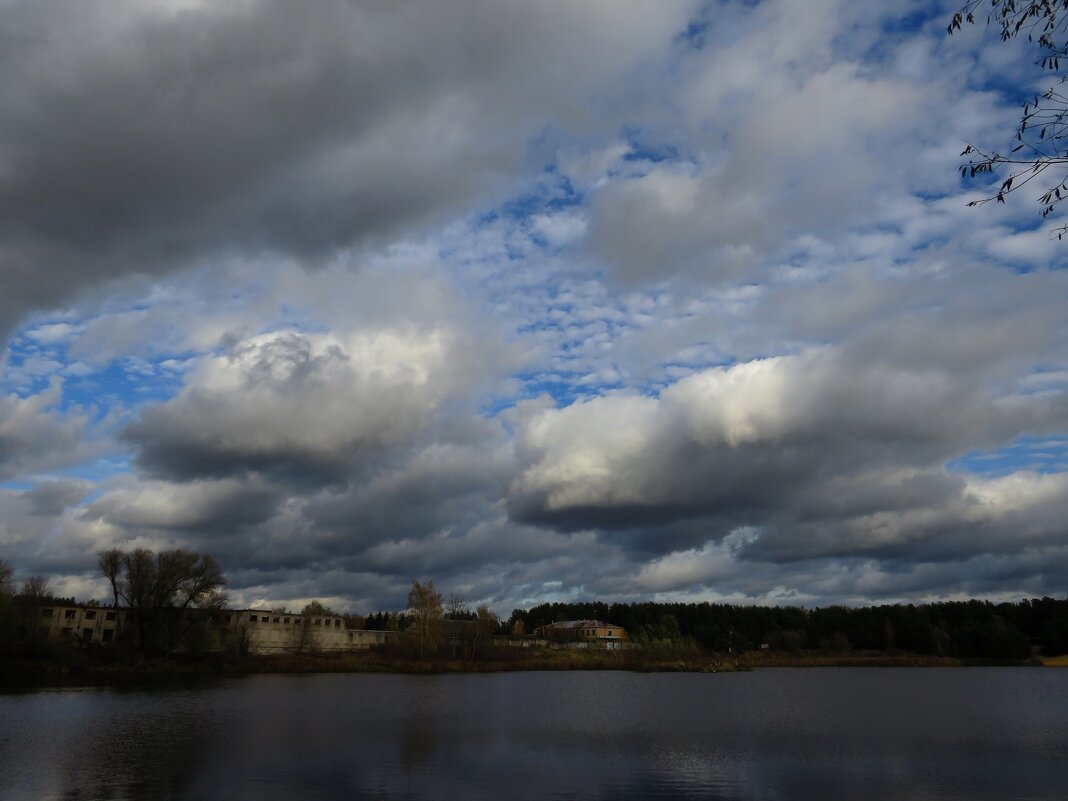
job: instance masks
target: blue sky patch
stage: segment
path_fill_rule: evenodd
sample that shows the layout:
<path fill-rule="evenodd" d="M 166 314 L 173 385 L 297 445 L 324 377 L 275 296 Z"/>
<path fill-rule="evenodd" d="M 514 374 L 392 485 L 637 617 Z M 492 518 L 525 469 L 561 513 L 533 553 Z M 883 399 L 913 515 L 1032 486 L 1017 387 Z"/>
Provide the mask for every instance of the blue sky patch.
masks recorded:
<path fill-rule="evenodd" d="M 959 470 L 992 477 L 1007 475 L 1019 471 L 1026 471 L 1045 474 L 1068 472 L 1068 434 L 1045 438 L 1021 437 L 1005 448 L 986 451 L 975 450 L 946 464 L 949 470 Z"/>

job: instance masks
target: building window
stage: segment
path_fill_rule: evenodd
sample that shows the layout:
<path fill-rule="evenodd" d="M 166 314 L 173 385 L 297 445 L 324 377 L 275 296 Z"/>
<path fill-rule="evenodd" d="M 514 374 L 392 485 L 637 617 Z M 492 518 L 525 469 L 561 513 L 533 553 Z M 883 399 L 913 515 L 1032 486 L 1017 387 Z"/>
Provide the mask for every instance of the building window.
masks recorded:
<path fill-rule="evenodd" d="M 251 615 L 250 618 L 250 622 L 254 623 L 258 622 L 258 616 L 256 615 Z"/>
<path fill-rule="evenodd" d="M 231 616 L 226 614 L 223 618 L 223 622 L 227 624 L 231 623 Z"/>
<path fill-rule="evenodd" d="M 87 610 L 84 614 L 85 620 L 96 620 L 96 612 L 92 610 Z"/>
<path fill-rule="evenodd" d="M 274 617 L 273 622 L 275 623 L 279 623 L 280 621 L 280 617 Z"/>
<path fill-rule="evenodd" d="M 103 642 L 109 642 L 112 640 L 114 632 L 112 629 L 106 629 L 102 631 L 102 638 Z"/>
<path fill-rule="evenodd" d="M 76 615 L 76 610 L 69 609 L 64 612 L 64 618 L 68 620 L 75 619 Z"/>
<path fill-rule="evenodd" d="M 314 625 L 318 626 L 322 624 L 322 619 L 315 619 L 314 621 Z"/>
<path fill-rule="evenodd" d="M 335 628 L 340 628 L 341 622 L 341 620 L 339 619 L 334 622 Z"/>
<path fill-rule="evenodd" d="M 283 624 L 285 625 L 289 625 L 291 621 L 289 617 L 287 617 L 283 619 Z"/>
<path fill-rule="evenodd" d="M 105 620 L 110 621 L 114 621 L 116 618 L 116 613 L 114 612 L 106 612 L 105 615 Z"/>
<path fill-rule="evenodd" d="M 84 628 L 82 634 L 84 642 L 91 642 L 93 638 L 93 628 Z"/>

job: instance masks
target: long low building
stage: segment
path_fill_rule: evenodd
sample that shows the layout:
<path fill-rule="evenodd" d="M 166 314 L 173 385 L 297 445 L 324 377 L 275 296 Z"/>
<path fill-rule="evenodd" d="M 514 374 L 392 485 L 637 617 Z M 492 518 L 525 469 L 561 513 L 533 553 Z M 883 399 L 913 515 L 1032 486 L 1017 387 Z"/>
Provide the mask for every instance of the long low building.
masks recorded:
<path fill-rule="evenodd" d="M 226 610 L 216 614 L 220 624 L 235 627 L 247 634 L 248 651 L 254 653 L 275 653 L 313 651 L 318 652 L 337 652 L 368 649 L 377 645 L 384 645 L 397 636 L 395 632 L 347 628 L 344 619 L 338 616 L 307 616 L 248 609 L 244 610 Z"/>
<path fill-rule="evenodd" d="M 362 650 L 389 643 L 397 636 L 396 632 L 348 628 L 341 616 L 307 616 L 256 609 L 230 610 L 186 610 L 189 630 L 198 629 L 204 636 L 196 638 L 199 649 L 212 651 L 235 650 L 250 653 L 331 652 Z M 130 609 L 56 602 L 22 608 L 16 628 L 18 639 L 38 638 L 59 641 L 79 641 L 85 643 L 108 643 L 116 640 L 124 627 L 136 624 Z"/>

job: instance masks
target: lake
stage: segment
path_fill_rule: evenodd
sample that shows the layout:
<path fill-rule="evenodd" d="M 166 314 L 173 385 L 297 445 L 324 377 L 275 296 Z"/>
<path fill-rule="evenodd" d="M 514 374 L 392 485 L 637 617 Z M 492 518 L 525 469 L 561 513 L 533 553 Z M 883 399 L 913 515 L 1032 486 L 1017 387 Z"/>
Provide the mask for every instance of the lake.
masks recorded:
<path fill-rule="evenodd" d="M 563 672 L 420 676 L 353 674 L 244 677 L 196 687 L 146 691 L 79 689 L 0 695 L 0 801 L 51 799 L 748 799 L 1068 799 L 1068 670 L 1011 668 L 824 668 L 763 670 L 734 674 L 640 674 L 621 672 Z"/>

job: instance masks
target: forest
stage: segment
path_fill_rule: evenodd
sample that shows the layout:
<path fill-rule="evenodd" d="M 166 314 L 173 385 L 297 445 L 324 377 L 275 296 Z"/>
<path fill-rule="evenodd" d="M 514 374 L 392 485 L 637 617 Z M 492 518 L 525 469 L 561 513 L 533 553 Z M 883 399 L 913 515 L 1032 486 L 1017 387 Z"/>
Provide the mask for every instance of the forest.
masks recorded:
<path fill-rule="evenodd" d="M 668 643 L 689 643 L 703 650 L 734 653 L 761 648 L 784 651 L 819 650 L 840 653 L 855 651 L 894 651 L 969 659 L 1024 659 L 1038 647 L 1046 657 L 1068 653 L 1068 599 L 1044 598 L 1001 603 L 977 600 L 856 607 L 832 606 L 810 609 L 787 606 L 748 606 L 708 603 L 672 603 L 650 602 L 628 603 L 545 603 L 527 610 L 515 609 L 507 623 L 509 631 L 531 631 L 544 624 L 571 619 L 599 619 L 625 628 L 635 644 Z"/>
<path fill-rule="evenodd" d="M 485 633 L 487 647 L 494 628 L 498 635 L 531 636 L 539 626 L 566 620 L 597 619 L 625 629 L 634 648 L 691 655 L 762 650 L 795 653 L 816 651 L 831 655 L 858 652 L 902 653 L 970 660 L 1024 660 L 1037 653 L 1050 658 L 1068 653 L 1068 599 L 1045 597 L 998 603 L 976 600 L 852 607 L 837 605 L 809 609 L 796 606 L 737 605 L 717 603 L 609 602 L 545 603 L 526 609 L 515 609 L 507 620 L 499 620 L 485 604 L 474 612 L 455 594 L 446 604 L 431 582 L 414 584 L 405 611 L 343 615 L 348 627 L 420 632 L 419 649 L 446 636 L 447 621 L 466 621 Z M 226 581 L 211 556 L 177 550 L 156 554 L 146 551 L 100 553 L 100 569 L 112 588 L 112 605 L 133 609 L 136 626 L 130 633 L 137 651 L 167 651 L 168 616 L 161 613 L 193 607 L 219 608 L 226 602 L 221 590 Z M 16 592 L 12 568 L 0 560 L 0 642 L 11 642 L 16 620 L 15 607 L 32 607 L 46 600 L 54 600 L 45 577 L 33 576 Z M 311 614 L 338 614 L 315 601 L 303 610 Z"/>

